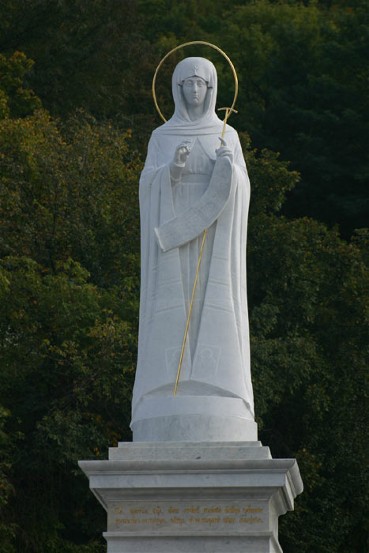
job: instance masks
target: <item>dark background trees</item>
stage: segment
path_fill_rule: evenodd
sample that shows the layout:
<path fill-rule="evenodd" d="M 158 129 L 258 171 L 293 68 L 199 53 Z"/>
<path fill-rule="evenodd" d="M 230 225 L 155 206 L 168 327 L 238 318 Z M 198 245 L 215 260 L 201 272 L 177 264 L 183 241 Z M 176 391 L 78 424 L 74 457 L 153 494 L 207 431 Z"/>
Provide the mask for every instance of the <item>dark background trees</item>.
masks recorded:
<path fill-rule="evenodd" d="M 285 553 L 362 553 L 368 546 L 369 527 L 365 511 L 368 500 L 367 460 L 369 325 L 369 229 L 367 90 L 368 15 L 364 1 L 338 2 L 204 1 L 145 0 L 121 2 L 117 0 L 5 0 L 0 7 L 0 550 L 5 553 L 103 552 L 104 513 L 88 490 L 87 482 L 76 466 L 78 458 L 106 458 L 107 447 L 129 438 L 130 396 L 134 375 L 137 335 L 139 280 L 139 222 L 137 184 L 148 136 L 159 123 L 151 102 L 151 77 L 160 58 L 178 43 L 195 39 L 211 41 L 226 50 L 236 65 L 240 81 L 239 112 L 231 121 L 241 134 L 253 188 L 249 227 L 248 278 L 253 374 L 260 437 L 276 456 L 297 456 L 306 488 L 296 505 L 296 511 L 282 519 L 280 537 Z M 232 75 L 213 51 L 199 49 L 216 63 L 221 82 L 219 106 L 232 100 Z M 164 113 L 171 114 L 169 79 L 175 56 L 163 69 L 157 86 Z"/>

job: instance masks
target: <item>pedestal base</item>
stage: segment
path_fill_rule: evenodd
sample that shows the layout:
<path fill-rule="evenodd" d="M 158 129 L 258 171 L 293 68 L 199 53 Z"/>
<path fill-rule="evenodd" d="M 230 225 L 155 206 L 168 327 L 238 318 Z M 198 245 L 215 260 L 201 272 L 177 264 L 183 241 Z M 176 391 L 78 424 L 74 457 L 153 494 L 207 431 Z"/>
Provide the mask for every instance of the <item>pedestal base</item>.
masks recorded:
<path fill-rule="evenodd" d="M 90 488 L 107 511 L 108 519 L 108 530 L 104 535 L 108 544 L 108 553 L 281 553 L 278 537 L 278 517 L 293 508 L 293 500 L 302 490 L 302 483 L 296 461 L 292 459 L 272 459 L 268 448 L 261 446 L 260 442 L 154 443 L 120 444 L 118 448 L 111 448 L 108 461 L 80 461 L 80 466 L 90 480 Z"/>

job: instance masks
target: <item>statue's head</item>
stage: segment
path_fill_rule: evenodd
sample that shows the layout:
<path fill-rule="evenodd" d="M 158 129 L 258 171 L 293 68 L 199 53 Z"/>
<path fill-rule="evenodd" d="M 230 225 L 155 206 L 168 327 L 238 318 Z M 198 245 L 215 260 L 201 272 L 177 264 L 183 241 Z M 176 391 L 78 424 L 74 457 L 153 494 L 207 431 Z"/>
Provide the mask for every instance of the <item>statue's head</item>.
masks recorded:
<path fill-rule="evenodd" d="M 176 108 L 176 114 L 180 113 L 183 118 L 186 118 L 186 111 L 191 106 L 198 106 L 203 105 L 203 114 L 206 115 L 210 112 L 214 113 L 217 87 L 217 76 L 215 67 L 209 60 L 199 57 L 189 57 L 181 61 L 176 67 L 173 74 L 172 83 L 173 96 Z"/>
<path fill-rule="evenodd" d="M 180 86 L 182 86 L 182 93 L 186 102 L 187 106 L 198 106 L 203 105 L 207 94 L 208 83 L 202 78 L 193 74 L 192 76 L 185 79 Z"/>

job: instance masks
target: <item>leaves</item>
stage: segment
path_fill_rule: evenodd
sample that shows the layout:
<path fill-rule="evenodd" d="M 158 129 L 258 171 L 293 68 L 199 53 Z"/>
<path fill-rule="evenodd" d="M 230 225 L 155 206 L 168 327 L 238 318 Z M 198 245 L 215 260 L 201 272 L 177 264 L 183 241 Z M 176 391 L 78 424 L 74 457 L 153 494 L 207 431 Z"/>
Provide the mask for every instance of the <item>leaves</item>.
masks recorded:
<path fill-rule="evenodd" d="M 18 490 L 6 510 L 9 530 L 13 528 L 13 516 L 22 521 L 22 530 L 17 529 L 16 536 L 24 551 L 78 551 L 72 545 L 74 533 L 79 544 L 82 536 L 100 536 L 103 528 L 103 516 L 93 504 L 92 513 L 84 524 L 85 512 L 70 513 L 58 499 L 68 489 L 68 502 L 91 506 L 83 475 L 77 469 L 77 459 L 105 456 L 107 447 L 122 438 L 129 439 L 130 403 L 137 343 L 138 271 L 138 229 L 137 180 L 141 161 L 127 146 L 128 134 L 123 135 L 108 125 L 99 125 L 92 119 L 80 114 L 61 126 L 42 110 L 26 119 L 6 119 L 0 125 L 0 141 L 3 145 L 0 216 L 2 227 L 0 274 L 0 356 L 2 360 L 0 403 L 14 410 L 7 424 L 7 433 L 17 441 L 24 437 L 12 464 L 5 466 L 4 482 Z M 62 540 L 60 532 L 65 526 L 68 538 Z"/>
<path fill-rule="evenodd" d="M 32 90 L 24 86 L 24 81 L 26 76 L 32 69 L 34 62 L 26 57 L 23 52 L 17 51 L 10 56 L 6 56 L 0 53 L 0 119 L 11 116 L 18 117 L 28 115 L 37 109 L 41 107 L 41 101 Z"/>

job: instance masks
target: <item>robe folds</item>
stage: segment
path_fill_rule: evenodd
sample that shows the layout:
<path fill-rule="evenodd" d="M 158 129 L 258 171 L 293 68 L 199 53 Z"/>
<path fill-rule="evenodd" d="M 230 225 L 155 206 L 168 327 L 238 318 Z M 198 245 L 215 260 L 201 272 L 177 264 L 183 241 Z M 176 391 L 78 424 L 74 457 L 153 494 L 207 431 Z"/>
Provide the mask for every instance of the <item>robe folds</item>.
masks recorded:
<path fill-rule="evenodd" d="M 216 157 L 215 151 L 220 145 L 222 123 L 216 116 L 206 122 L 165 124 L 154 131 L 150 139 L 145 166 L 140 179 L 141 245 L 141 288 L 138 361 L 132 406 L 132 426 L 136 421 L 167 415 L 166 407 L 161 408 L 161 399 L 172 398 L 203 230 L 208 229 L 187 341 L 184 354 L 177 396 L 181 398 L 200 398 L 205 411 L 216 414 L 216 398 L 227 398 L 239 400 L 229 402 L 229 413 L 253 420 L 253 395 L 251 382 L 246 284 L 246 234 L 250 187 L 246 168 L 237 133 L 227 124 L 224 139 L 234 155 L 232 160 L 228 157 Z M 178 182 L 171 179 L 170 163 L 174 156 L 176 147 L 185 140 L 189 141 L 191 150 L 186 166 Z M 181 402 L 179 409 L 191 414 L 191 402 Z"/>

